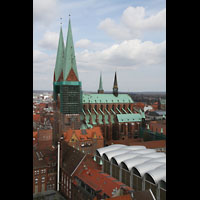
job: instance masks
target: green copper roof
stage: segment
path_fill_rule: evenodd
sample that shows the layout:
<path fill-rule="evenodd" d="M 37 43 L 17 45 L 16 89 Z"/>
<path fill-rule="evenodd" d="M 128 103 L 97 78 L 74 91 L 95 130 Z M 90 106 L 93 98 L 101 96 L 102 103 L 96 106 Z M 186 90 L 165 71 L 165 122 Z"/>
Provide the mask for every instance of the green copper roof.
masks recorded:
<path fill-rule="evenodd" d="M 56 63 L 54 72 L 55 74 L 55 78 L 56 82 L 58 80 L 62 70 L 64 62 L 64 42 L 63 37 L 62 26 L 60 29 L 60 33 L 58 47 L 57 52 Z"/>
<path fill-rule="evenodd" d="M 104 104 L 113 103 L 134 103 L 134 102 L 131 97 L 127 94 L 119 94 L 117 97 L 112 94 L 83 94 L 83 99 L 82 103 L 84 104 L 85 103 L 106 103 Z"/>
<path fill-rule="evenodd" d="M 102 74 L 100 74 L 99 89 L 99 90 L 103 90 L 102 81 Z"/>
<path fill-rule="evenodd" d="M 69 21 L 68 30 L 66 46 L 64 54 L 64 72 L 63 77 L 64 75 L 64 79 L 65 81 L 71 69 L 73 69 L 73 70 L 76 75 L 77 79 L 80 79 L 78 78 L 78 74 L 77 70 L 75 54 L 74 47 L 72 34 L 71 25 L 70 18 Z"/>
<path fill-rule="evenodd" d="M 119 122 L 137 122 L 142 120 L 142 116 L 139 114 L 117 114 L 118 123 Z"/>

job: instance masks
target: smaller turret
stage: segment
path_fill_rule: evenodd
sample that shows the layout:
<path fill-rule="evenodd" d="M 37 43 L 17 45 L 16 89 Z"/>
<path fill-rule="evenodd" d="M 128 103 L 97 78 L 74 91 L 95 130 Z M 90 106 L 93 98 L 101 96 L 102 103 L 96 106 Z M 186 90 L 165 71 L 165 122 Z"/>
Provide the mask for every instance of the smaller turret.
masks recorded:
<path fill-rule="evenodd" d="M 98 94 L 103 94 L 104 92 L 102 84 L 102 74 L 100 74 L 100 78 L 99 85 Z"/>
<path fill-rule="evenodd" d="M 116 71 L 115 73 L 114 81 L 113 90 L 113 95 L 118 96 L 118 91 L 117 78 Z"/>

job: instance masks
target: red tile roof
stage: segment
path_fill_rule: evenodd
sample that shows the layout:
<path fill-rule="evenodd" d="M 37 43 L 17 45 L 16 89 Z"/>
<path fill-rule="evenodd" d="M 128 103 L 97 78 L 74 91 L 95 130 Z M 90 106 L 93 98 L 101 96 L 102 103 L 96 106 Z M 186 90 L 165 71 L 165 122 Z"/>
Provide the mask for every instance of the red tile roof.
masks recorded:
<path fill-rule="evenodd" d="M 96 191 L 102 190 L 100 194 L 103 195 L 104 193 L 109 196 L 111 197 L 112 195 L 112 193 L 115 188 L 119 189 L 120 187 L 120 186 L 124 185 L 124 184 L 116 180 L 115 178 L 111 177 L 107 174 L 103 173 L 99 170 L 88 167 L 86 167 L 77 171 L 75 175 L 76 176 Z M 127 186 L 126 187 L 127 190 L 133 190 Z"/>
<path fill-rule="evenodd" d="M 130 194 L 126 194 L 126 195 L 119 196 L 110 198 L 105 199 L 107 200 L 132 200 L 132 198 Z"/>
<path fill-rule="evenodd" d="M 97 137 L 97 139 L 103 139 L 102 131 L 101 131 L 100 127 L 94 127 L 90 129 L 86 129 L 86 133 L 88 134 L 83 134 L 81 130 L 74 130 L 70 129 L 66 132 L 64 134 L 65 141 L 68 142 L 70 141 L 73 135 L 80 141 L 84 141 L 94 139 L 92 138 Z"/>
<path fill-rule="evenodd" d="M 33 121 L 35 122 L 39 122 L 40 120 L 40 115 L 38 114 L 33 114 Z"/>
<path fill-rule="evenodd" d="M 37 138 L 38 132 L 36 131 L 33 132 L 33 137 L 36 138 Z"/>

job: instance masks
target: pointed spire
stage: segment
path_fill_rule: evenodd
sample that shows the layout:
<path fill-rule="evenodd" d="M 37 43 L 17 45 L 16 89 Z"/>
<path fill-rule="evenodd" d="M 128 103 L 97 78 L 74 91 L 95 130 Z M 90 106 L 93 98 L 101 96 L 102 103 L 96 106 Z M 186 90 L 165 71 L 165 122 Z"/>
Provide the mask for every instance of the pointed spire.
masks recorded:
<path fill-rule="evenodd" d="M 100 73 L 100 77 L 99 86 L 98 93 L 104 93 L 102 81 L 102 73 Z"/>
<path fill-rule="evenodd" d="M 115 72 L 114 83 L 114 87 L 118 87 L 117 83 L 117 79 L 116 70 Z"/>
<path fill-rule="evenodd" d="M 64 54 L 64 69 L 63 73 L 64 77 L 63 76 L 65 82 L 67 80 L 73 81 L 75 81 L 79 80 L 78 75 L 76 63 L 75 53 L 74 48 L 73 40 L 71 26 L 71 21 L 69 17 L 68 31 L 67 36 L 66 46 Z"/>
<path fill-rule="evenodd" d="M 64 41 L 63 37 L 62 26 L 60 28 L 59 42 L 58 45 L 57 54 L 55 67 L 54 72 L 54 81 L 58 81 L 59 78 L 61 74 L 62 68 L 63 70 L 64 58 Z"/>
<path fill-rule="evenodd" d="M 117 79 L 116 70 L 115 73 L 114 81 L 113 90 L 113 94 L 116 96 L 118 96 L 118 88 Z"/>

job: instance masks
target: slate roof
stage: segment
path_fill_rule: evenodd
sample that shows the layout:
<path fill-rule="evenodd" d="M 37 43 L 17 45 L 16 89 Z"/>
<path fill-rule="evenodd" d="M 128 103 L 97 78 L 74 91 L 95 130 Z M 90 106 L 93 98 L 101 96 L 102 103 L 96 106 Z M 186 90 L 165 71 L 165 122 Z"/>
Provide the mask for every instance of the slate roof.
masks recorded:
<path fill-rule="evenodd" d="M 62 149 L 61 147 L 62 155 L 62 167 L 64 171 L 70 175 L 71 175 L 76 168 L 83 159 L 85 156 L 85 154 L 68 145 L 65 141 L 62 141 Z"/>

